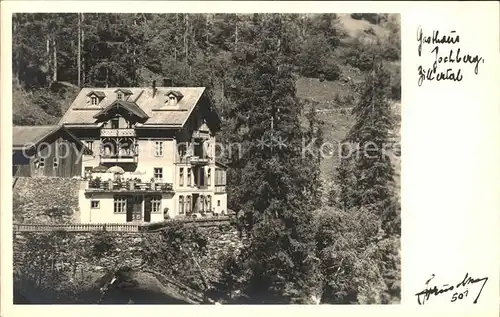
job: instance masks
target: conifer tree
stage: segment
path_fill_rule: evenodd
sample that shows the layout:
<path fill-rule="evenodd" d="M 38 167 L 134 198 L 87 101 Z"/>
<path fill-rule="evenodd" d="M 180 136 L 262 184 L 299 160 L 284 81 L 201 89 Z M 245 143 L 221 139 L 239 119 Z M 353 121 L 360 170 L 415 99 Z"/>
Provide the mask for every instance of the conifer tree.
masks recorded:
<path fill-rule="evenodd" d="M 394 191 L 394 169 L 388 152 L 392 133 L 396 122 L 394 113 L 389 102 L 390 86 L 390 75 L 383 67 L 381 63 L 375 62 L 373 71 L 367 77 L 359 103 L 354 107 L 352 112 L 356 118 L 356 122 L 349 132 L 344 143 L 343 156 L 338 170 L 337 181 L 339 189 L 338 202 L 339 207 L 348 213 L 354 212 L 364 214 L 374 219 L 379 225 L 378 233 L 372 233 L 371 243 L 366 248 L 372 250 L 369 257 L 376 265 L 378 273 L 384 287 L 376 302 L 388 303 L 399 297 L 400 285 L 400 273 L 399 264 L 400 258 L 398 248 L 400 233 L 400 209 L 399 200 Z"/>
<path fill-rule="evenodd" d="M 302 107 L 295 95 L 295 82 L 288 59 L 287 35 L 280 15 L 267 15 L 262 18 L 262 29 L 258 47 L 258 52 L 252 66 L 253 85 L 244 97 L 240 99 L 239 110 L 245 113 L 245 123 L 248 130 L 243 139 L 252 142 L 247 142 L 248 148 L 244 150 L 242 161 L 239 202 L 245 214 L 246 225 L 251 237 L 250 244 L 243 252 L 241 258 L 249 276 L 244 292 L 255 302 L 279 303 L 294 302 L 302 302 L 315 292 L 317 269 L 315 254 L 314 228 L 312 220 L 313 197 L 312 193 L 317 185 L 310 172 L 313 168 L 317 168 L 316 162 L 303 156 L 301 150 L 302 139 L 305 135 L 299 121 Z"/>
<path fill-rule="evenodd" d="M 384 229 L 392 232 L 397 229 L 389 226 L 396 216 L 398 203 L 394 191 L 394 169 L 387 151 L 391 140 L 391 133 L 395 125 L 395 117 L 389 101 L 390 76 L 380 63 L 377 63 L 372 72 L 367 77 L 359 103 L 351 110 L 357 121 L 349 132 L 344 143 L 343 156 L 338 172 L 338 182 L 340 186 L 340 195 L 341 207 L 346 210 L 353 208 L 363 208 L 379 214 L 384 224 Z"/>

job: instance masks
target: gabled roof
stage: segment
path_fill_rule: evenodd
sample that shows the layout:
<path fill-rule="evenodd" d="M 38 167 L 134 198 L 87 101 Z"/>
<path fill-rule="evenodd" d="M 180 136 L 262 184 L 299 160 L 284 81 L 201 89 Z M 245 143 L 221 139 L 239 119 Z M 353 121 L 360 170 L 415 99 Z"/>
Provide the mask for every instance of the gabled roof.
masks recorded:
<path fill-rule="evenodd" d="M 102 116 L 107 114 L 108 112 L 114 108 L 120 108 L 120 107 L 143 119 L 149 118 L 149 116 L 134 102 L 118 100 L 115 100 L 114 102 L 105 108 L 94 115 L 94 118 L 98 118 Z"/>
<path fill-rule="evenodd" d="M 65 128 L 61 126 L 57 125 L 52 125 L 48 126 L 13 126 L 13 150 L 26 150 L 35 146 L 47 139 L 50 136 L 62 130 L 67 134 L 72 141 L 81 146 L 87 154 L 92 154 L 92 151 L 87 147 L 75 136 Z"/>
<path fill-rule="evenodd" d="M 123 88 L 119 88 L 115 90 L 114 93 L 118 92 L 119 91 L 123 92 L 126 95 L 131 95 L 134 93 L 129 89 Z"/>
<path fill-rule="evenodd" d="M 185 96 L 179 91 L 175 90 L 170 90 L 164 95 L 168 96 L 172 94 L 179 100 L 183 97 Z"/>
<path fill-rule="evenodd" d="M 94 90 L 90 92 L 85 96 L 97 95 L 96 96 L 101 99 L 105 97 L 106 96 L 102 91 L 98 91 Z"/>
<path fill-rule="evenodd" d="M 210 105 L 210 98 L 204 96 L 206 90 L 205 87 L 157 87 L 154 95 L 152 87 L 134 87 L 129 89 L 133 93 L 128 99 L 134 101 L 137 106 L 149 117 L 141 127 L 144 128 L 161 126 L 166 128 L 166 126 L 177 129 L 182 127 L 186 122 L 195 107 L 202 98 L 206 98 Z M 82 126 L 96 127 L 96 119 L 94 116 L 113 103 L 116 99 L 115 91 L 119 89 L 117 86 L 112 88 L 98 88 L 98 90 L 103 92 L 106 96 L 97 106 L 87 104 L 87 94 L 97 88 L 83 88 L 58 124 L 69 126 Z M 165 106 L 165 103 L 168 98 L 165 93 L 175 90 L 185 96 L 173 106 Z"/>

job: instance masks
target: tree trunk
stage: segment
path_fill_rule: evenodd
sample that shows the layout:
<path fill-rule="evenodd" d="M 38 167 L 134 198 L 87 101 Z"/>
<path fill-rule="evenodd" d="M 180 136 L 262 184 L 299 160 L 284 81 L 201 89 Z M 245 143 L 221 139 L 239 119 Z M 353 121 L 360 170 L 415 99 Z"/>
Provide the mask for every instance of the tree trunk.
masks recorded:
<path fill-rule="evenodd" d="M 53 60 L 53 82 L 57 82 L 57 49 L 55 36 L 53 36 Z"/>
<path fill-rule="evenodd" d="M 177 54 L 178 38 L 176 34 L 174 37 L 175 42 L 174 45 L 174 60 L 177 61 Z M 175 16 L 176 17 L 175 28 L 177 31 L 179 23 L 178 13 L 176 13 Z"/>
<path fill-rule="evenodd" d="M 50 48 L 50 38 L 51 37 L 47 36 L 46 45 L 46 77 L 47 85 L 50 86 L 50 81 L 51 83 L 50 76 L 51 61 Z"/>
<path fill-rule="evenodd" d="M 78 75 L 77 83 L 78 87 L 81 87 L 81 16 L 82 15 L 78 14 L 78 35 L 77 54 L 77 77 Z"/>
<path fill-rule="evenodd" d="M 109 73 L 108 66 L 106 66 L 106 72 L 105 83 L 105 87 L 108 88 L 109 77 Z"/>
<path fill-rule="evenodd" d="M 84 86 L 86 81 L 85 64 L 85 59 L 86 58 L 82 57 L 81 67 L 82 67 L 82 83 Z M 85 39 L 84 27 L 83 29 L 82 27 L 81 34 L 81 43 L 82 47 L 84 47 Z M 84 19 L 84 15 L 82 12 L 81 16 L 81 20 L 83 24 Z"/>
<path fill-rule="evenodd" d="M 235 51 L 237 51 L 238 39 L 238 23 L 236 20 L 235 27 L 235 40 L 234 45 L 235 43 Z"/>
<path fill-rule="evenodd" d="M 188 14 L 186 14 L 184 15 L 185 23 L 184 41 L 184 48 L 185 52 L 186 64 L 188 63 L 188 57 L 189 53 L 188 48 L 188 31 L 189 25 Z"/>

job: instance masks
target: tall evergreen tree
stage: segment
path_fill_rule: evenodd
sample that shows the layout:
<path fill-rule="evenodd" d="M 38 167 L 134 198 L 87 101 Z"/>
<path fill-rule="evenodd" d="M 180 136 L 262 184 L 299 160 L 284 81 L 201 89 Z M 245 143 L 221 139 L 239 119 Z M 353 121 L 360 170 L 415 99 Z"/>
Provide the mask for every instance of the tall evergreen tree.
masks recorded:
<path fill-rule="evenodd" d="M 262 29 L 256 57 L 252 64 L 253 84 L 242 99 L 243 103 L 238 105 L 238 109 L 247 111 L 244 120 L 248 130 L 242 139 L 249 140 L 243 154 L 243 167 L 239 170 L 241 177 L 239 201 L 245 214 L 246 225 L 251 234 L 250 245 L 243 251 L 242 258 L 249 275 L 244 292 L 256 302 L 303 302 L 316 292 L 317 262 L 315 256 L 314 226 L 312 220 L 313 197 L 312 192 L 317 185 L 309 172 L 311 163 L 317 168 L 316 162 L 302 156 L 301 148 L 303 133 L 299 120 L 302 107 L 295 95 L 295 82 L 289 61 L 286 34 L 280 15 L 266 15 L 261 18 Z"/>
<path fill-rule="evenodd" d="M 344 143 L 343 157 L 338 170 L 337 179 L 339 191 L 338 199 L 339 207 L 348 213 L 354 212 L 364 214 L 370 217 L 375 216 L 376 221 L 379 225 L 378 234 L 373 231 L 371 242 L 367 248 L 372 250 L 369 256 L 372 262 L 377 264 L 378 274 L 384 282 L 384 289 L 377 302 L 388 303 L 397 298 L 400 290 L 399 250 L 398 246 L 400 234 L 400 204 L 394 190 L 394 169 L 388 152 L 392 134 L 396 122 L 394 111 L 391 107 L 389 100 L 390 88 L 390 75 L 384 68 L 380 62 L 375 62 L 373 70 L 367 77 L 359 103 L 354 107 L 352 112 L 356 117 L 356 122 L 349 132 Z"/>

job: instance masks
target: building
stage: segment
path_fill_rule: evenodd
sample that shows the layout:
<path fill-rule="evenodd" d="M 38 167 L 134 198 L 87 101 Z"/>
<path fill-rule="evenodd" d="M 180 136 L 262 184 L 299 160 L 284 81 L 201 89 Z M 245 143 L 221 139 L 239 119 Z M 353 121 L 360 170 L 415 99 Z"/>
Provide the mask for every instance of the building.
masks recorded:
<path fill-rule="evenodd" d="M 139 88 L 83 88 L 59 123 L 86 144 L 93 154 L 83 156 L 81 174 L 86 180 L 80 194 L 80 206 L 81 222 L 91 223 L 155 222 L 174 217 L 204 217 L 227 213 L 226 182 L 226 166 L 215 160 L 215 136 L 221 126 L 221 119 L 204 87 L 157 87 L 154 82 L 151 87 Z"/>
<path fill-rule="evenodd" d="M 13 155 L 12 160 L 13 172 L 13 177 L 40 177 L 44 176 L 55 177 L 68 177 L 81 176 L 83 155 L 91 155 L 92 153 L 79 139 L 62 126 L 13 126 Z"/>

